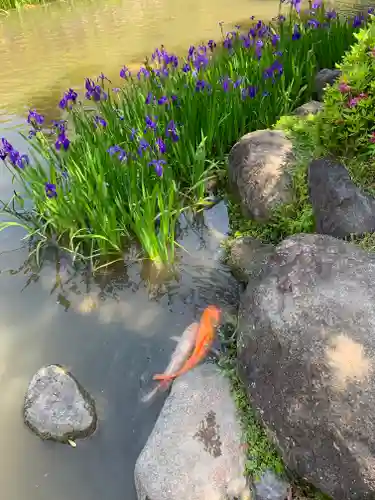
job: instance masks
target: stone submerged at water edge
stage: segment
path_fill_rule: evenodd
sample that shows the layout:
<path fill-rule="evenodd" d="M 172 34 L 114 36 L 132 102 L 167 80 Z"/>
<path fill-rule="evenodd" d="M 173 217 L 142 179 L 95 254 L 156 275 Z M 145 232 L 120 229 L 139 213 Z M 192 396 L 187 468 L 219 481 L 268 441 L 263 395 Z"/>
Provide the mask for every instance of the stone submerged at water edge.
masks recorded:
<path fill-rule="evenodd" d="M 79 438 L 87 437 L 95 431 L 97 423 L 97 419 L 94 401 L 69 372 L 59 365 L 53 364 L 41 368 L 33 377 L 29 384 L 24 403 L 24 420 L 27 426 L 42 439 L 48 439 L 65 442 Z"/>
<path fill-rule="evenodd" d="M 228 381 L 215 365 L 204 363 L 177 379 L 173 384 L 171 393 L 168 397 L 152 432 L 136 463 L 135 470 L 135 482 L 138 500 L 179 500 L 183 499 L 196 500 L 221 500 L 225 498 L 229 500 L 248 498 L 248 489 L 244 475 L 245 456 L 241 444 L 241 430 Z"/>

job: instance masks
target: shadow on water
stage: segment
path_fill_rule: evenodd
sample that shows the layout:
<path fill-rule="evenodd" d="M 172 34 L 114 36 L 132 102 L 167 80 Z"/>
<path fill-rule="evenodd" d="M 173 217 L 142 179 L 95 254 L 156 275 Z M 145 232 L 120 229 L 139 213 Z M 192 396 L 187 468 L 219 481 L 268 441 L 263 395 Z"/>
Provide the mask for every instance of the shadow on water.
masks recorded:
<path fill-rule="evenodd" d="M 239 291 L 238 286 L 226 267 L 219 262 L 220 244 L 227 230 L 226 206 L 221 202 L 205 214 L 203 224 L 186 219 L 182 228 L 181 243 L 188 252 L 181 252 L 178 279 L 152 286 L 146 268 L 136 261 L 117 266 L 109 272 L 97 273 L 94 277 L 73 266 L 64 257 L 57 260 L 55 250 L 47 251 L 40 269 L 27 258 L 27 248 L 16 249 L 24 233 L 16 228 L 0 234 L 0 288 L 2 292 L 0 307 L 0 387 L 3 397 L 0 415 L 0 449 L 6 458 L 0 471 L 0 480 L 4 497 L 8 500 L 36 500 L 53 499 L 102 500 L 135 499 L 133 480 L 134 463 L 150 432 L 163 402 L 159 399 L 150 407 L 141 404 L 142 380 L 165 368 L 175 344 L 170 337 L 181 333 L 187 325 L 200 316 L 204 307 L 210 303 L 218 304 L 229 314 L 235 314 Z M 99 414 L 99 429 L 91 438 L 77 442 L 77 448 L 39 440 L 22 423 L 22 404 L 25 391 L 32 374 L 44 364 L 60 363 L 69 369 L 96 400 Z"/>

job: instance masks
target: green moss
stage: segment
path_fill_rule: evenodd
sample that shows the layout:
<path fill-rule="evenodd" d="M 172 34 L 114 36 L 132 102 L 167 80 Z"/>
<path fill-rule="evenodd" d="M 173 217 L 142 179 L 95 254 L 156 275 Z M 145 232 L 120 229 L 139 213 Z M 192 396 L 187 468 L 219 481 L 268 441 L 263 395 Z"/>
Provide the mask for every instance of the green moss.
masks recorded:
<path fill-rule="evenodd" d="M 344 158 L 339 158 L 340 161 L 345 165 L 349 172 L 354 183 L 370 194 L 375 196 L 375 159 L 365 158 L 354 158 L 349 160 Z"/>
<path fill-rule="evenodd" d="M 271 469 L 280 475 L 285 473 L 284 464 L 273 446 L 268 439 L 265 432 L 262 427 L 258 422 L 255 414 L 250 404 L 245 388 L 238 375 L 236 349 L 235 343 L 228 347 L 227 354 L 220 359 L 219 364 L 225 375 L 228 376 L 231 384 L 234 400 L 238 410 L 244 434 L 243 438 L 248 458 L 246 462 L 245 473 L 252 478 L 258 478 L 266 469 Z"/>

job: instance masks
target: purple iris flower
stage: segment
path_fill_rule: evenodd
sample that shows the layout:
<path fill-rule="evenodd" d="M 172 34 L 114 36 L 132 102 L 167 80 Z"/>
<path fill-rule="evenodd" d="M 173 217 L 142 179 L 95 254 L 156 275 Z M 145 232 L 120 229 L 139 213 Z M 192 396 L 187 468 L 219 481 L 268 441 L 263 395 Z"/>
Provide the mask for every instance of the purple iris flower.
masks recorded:
<path fill-rule="evenodd" d="M 131 129 L 130 139 L 132 142 L 138 133 L 136 129 L 134 128 Z"/>
<path fill-rule="evenodd" d="M 152 92 L 148 92 L 147 96 L 145 100 L 145 104 L 148 105 L 152 102 L 153 98 L 153 96 Z"/>
<path fill-rule="evenodd" d="M 110 83 L 112 83 L 111 80 L 109 80 L 102 72 L 97 78 L 98 83 L 100 80 L 102 83 L 103 84 L 105 80 L 109 82 Z"/>
<path fill-rule="evenodd" d="M 359 15 L 356 15 L 353 20 L 352 26 L 355 28 L 357 28 L 361 26 L 364 20 L 363 16 Z"/>
<path fill-rule="evenodd" d="M 146 126 L 145 132 L 146 131 L 149 129 L 155 131 L 157 124 L 156 118 L 155 116 L 153 120 L 150 116 L 147 115 L 145 118 Z"/>
<path fill-rule="evenodd" d="M 315 0 L 312 5 L 312 9 L 315 10 L 321 7 L 322 5 L 322 0 Z"/>
<path fill-rule="evenodd" d="M 273 46 L 276 46 L 280 39 L 280 35 L 276 34 L 274 34 L 271 39 L 271 42 Z"/>
<path fill-rule="evenodd" d="M 314 19 L 310 19 L 307 21 L 307 25 L 313 28 L 318 28 L 320 24 L 318 20 Z"/>
<path fill-rule="evenodd" d="M 85 85 L 86 91 L 85 95 L 88 100 L 92 99 L 97 102 L 101 100 L 101 99 L 105 100 L 108 97 L 106 93 L 102 88 L 101 86 L 96 84 L 92 79 L 86 78 L 85 81 Z"/>
<path fill-rule="evenodd" d="M 12 166 L 24 169 L 29 163 L 29 157 L 25 154 L 21 154 L 16 150 L 14 148 L 5 138 L 2 138 L 2 146 L 0 149 L 0 157 L 4 162 L 7 157 Z"/>
<path fill-rule="evenodd" d="M 158 137 L 156 140 L 156 144 L 158 149 L 161 154 L 165 154 L 166 152 L 166 147 L 165 143 L 161 137 Z"/>
<path fill-rule="evenodd" d="M 338 16 L 337 15 L 336 11 L 332 10 L 328 11 L 327 10 L 326 15 L 325 13 L 327 19 L 330 20 L 334 19 Z"/>
<path fill-rule="evenodd" d="M 255 97 L 257 93 L 257 88 L 254 86 L 249 86 L 241 90 L 242 99 L 246 99 L 247 97 L 251 98 L 251 99 Z"/>
<path fill-rule="evenodd" d="M 145 139 L 141 138 L 139 142 L 138 153 L 141 158 L 143 156 L 143 152 L 150 148 L 150 145 Z"/>
<path fill-rule="evenodd" d="M 212 53 L 213 51 L 216 46 L 216 45 L 215 41 L 211 39 L 212 40 L 209 40 L 207 44 L 209 48 L 211 51 Z"/>
<path fill-rule="evenodd" d="M 167 164 L 166 163 L 166 161 L 162 159 L 157 159 L 159 160 L 151 160 L 148 164 L 149 166 L 153 166 L 158 177 L 161 177 L 163 173 L 163 165 Z"/>
<path fill-rule="evenodd" d="M 66 137 L 65 132 L 66 131 L 61 131 L 63 132 L 60 132 L 55 143 L 55 146 L 57 150 L 60 150 L 62 148 L 66 151 L 69 147 L 70 143 L 70 140 Z"/>
<path fill-rule="evenodd" d="M 177 142 L 179 140 L 179 136 L 177 132 L 175 123 L 172 119 L 168 124 L 166 128 L 166 137 L 171 138 L 173 142 Z"/>
<path fill-rule="evenodd" d="M 120 77 L 123 79 L 127 79 L 131 77 L 131 73 L 129 69 L 125 66 L 120 70 Z"/>
<path fill-rule="evenodd" d="M 292 40 L 299 40 L 301 37 L 301 33 L 298 25 L 295 25 L 293 31 L 292 36 Z"/>
<path fill-rule="evenodd" d="M 51 199 L 57 197 L 56 186 L 56 185 L 52 183 L 46 182 L 45 185 L 45 192 L 47 197 Z"/>
<path fill-rule="evenodd" d="M 99 125 L 103 126 L 101 127 L 106 127 L 107 125 L 107 123 L 105 119 L 97 115 L 97 116 L 94 117 L 94 124 L 96 128 Z"/>
<path fill-rule="evenodd" d="M 64 94 L 62 98 L 59 103 L 59 107 L 62 109 L 71 108 L 74 103 L 76 102 L 78 95 L 73 89 L 69 88 Z"/>
<path fill-rule="evenodd" d="M 231 79 L 227 76 L 222 79 L 222 84 L 224 92 L 228 92 L 230 87 Z"/>
<path fill-rule="evenodd" d="M 229 50 L 233 48 L 233 41 L 231 37 L 227 37 L 224 41 L 223 44 L 224 48 L 228 49 Z"/>
<path fill-rule="evenodd" d="M 209 61 L 207 55 L 205 54 L 197 54 L 193 61 L 194 68 L 198 70 L 202 68 L 206 68 L 208 64 Z"/>
<path fill-rule="evenodd" d="M 140 80 L 142 75 L 145 79 L 146 79 L 150 77 L 150 73 L 145 67 L 141 67 L 137 74 L 138 81 L 139 80 Z"/>
<path fill-rule="evenodd" d="M 34 126 L 39 126 L 43 124 L 45 119 L 43 115 L 39 114 L 36 110 L 29 110 L 29 112 L 27 120 L 28 123 Z"/>
<path fill-rule="evenodd" d="M 128 156 L 124 149 L 122 148 L 118 145 L 112 145 L 107 151 L 110 155 L 111 156 L 112 156 L 116 155 L 120 161 L 126 160 L 128 157 Z"/>

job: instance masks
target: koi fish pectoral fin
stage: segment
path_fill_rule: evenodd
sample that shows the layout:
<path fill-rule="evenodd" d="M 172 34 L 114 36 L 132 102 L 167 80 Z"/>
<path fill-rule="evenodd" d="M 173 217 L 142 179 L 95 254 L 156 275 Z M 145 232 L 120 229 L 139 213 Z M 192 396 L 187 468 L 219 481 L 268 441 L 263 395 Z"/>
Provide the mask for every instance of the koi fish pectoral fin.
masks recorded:
<path fill-rule="evenodd" d="M 174 336 L 170 337 L 170 339 L 178 343 L 181 339 L 181 336 Z"/>
<path fill-rule="evenodd" d="M 153 376 L 153 380 L 158 381 L 168 381 L 173 379 L 173 377 L 164 375 L 165 374 L 156 374 Z"/>

